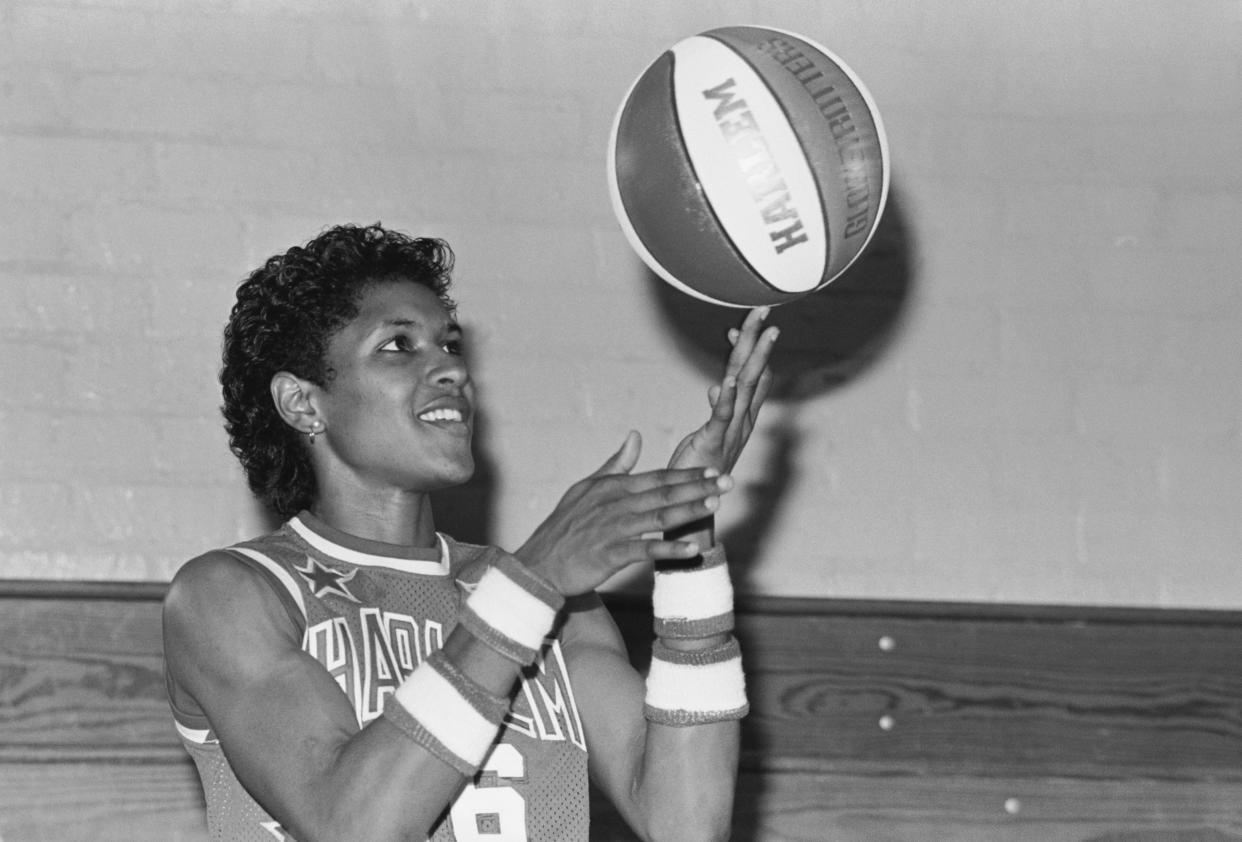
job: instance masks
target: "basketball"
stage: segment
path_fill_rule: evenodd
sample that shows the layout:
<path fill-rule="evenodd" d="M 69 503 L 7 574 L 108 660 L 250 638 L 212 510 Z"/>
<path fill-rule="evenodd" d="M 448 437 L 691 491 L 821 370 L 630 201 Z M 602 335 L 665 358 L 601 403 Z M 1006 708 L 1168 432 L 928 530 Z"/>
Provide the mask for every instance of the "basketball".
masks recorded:
<path fill-rule="evenodd" d="M 748 307 L 786 303 L 816 291 L 840 276 L 865 251 L 883 212 L 890 182 L 887 142 L 878 110 L 860 79 L 841 59 L 811 40 L 782 30 L 752 26 L 716 28 L 677 42 L 644 70 L 628 90 L 615 116 L 608 145 L 608 182 L 613 209 L 631 247 L 655 274 L 685 293 L 722 306 Z"/>

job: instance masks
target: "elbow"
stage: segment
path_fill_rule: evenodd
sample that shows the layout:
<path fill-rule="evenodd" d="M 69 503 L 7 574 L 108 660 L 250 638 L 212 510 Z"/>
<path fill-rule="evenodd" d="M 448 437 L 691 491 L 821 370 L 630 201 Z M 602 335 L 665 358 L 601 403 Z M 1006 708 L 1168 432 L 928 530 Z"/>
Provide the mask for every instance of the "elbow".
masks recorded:
<path fill-rule="evenodd" d="M 332 804 L 330 799 L 325 799 L 313 815 L 304 815 L 297 821 L 282 824 L 288 833 L 301 842 L 338 842 L 342 840 L 366 840 L 370 842 L 407 842 L 411 839 L 430 839 L 433 829 L 430 822 L 405 810 L 387 810 L 378 805 L 370 809 L 344 809 L 340 803 Z"/>
<path fill-rule="evenodd" d="M 673 828 L 662 829 L 645 835 L 646 842 L 727 842 L 731 837 L 732 828 L 727 822 L 717 826 L 700 825 L 696 827 L 690 827 L 685 822 Z"/>
<path fill-rule="evenodd" d="M 721 788 L 703 786 L 695 791 L 676 796 L 667 788 L 663 788 L 653 797 L 648 789 L 648 797 L 635 802 L 636 810 L 630 814 L 638 819 L 631 824 L 644 842 L 727 842 L 733 835 L 734 794 L 732 786 Z"/>
<path fill-rule="evenodd" d="M 645 842 L 728 842 L 732 835 L 732 818 L 730 809 L 707 814 L 671 816 L 663 821 L 651 821 L 642 835 Z"/>
<path fill-rule="evenodd" d="M 414 838 L 430 838 L 431 829 L 420 832 L 411 832 L 410 828 L 377 827 L 370 823 L 364 827 L 357 822 L 340 822 L 326 821 L 311 827 L 287 826 L 288 832 L 294 834 L 293 838 L 307 842 L 338 842 L 343 839 L 365 839 L 369 842 L 406 842 Z"/>

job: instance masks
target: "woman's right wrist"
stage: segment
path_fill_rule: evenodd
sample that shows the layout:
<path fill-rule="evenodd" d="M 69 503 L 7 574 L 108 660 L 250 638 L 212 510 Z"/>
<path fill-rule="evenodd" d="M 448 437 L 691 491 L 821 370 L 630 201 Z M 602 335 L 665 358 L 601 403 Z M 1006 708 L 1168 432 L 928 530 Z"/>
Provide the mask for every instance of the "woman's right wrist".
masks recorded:
<path fill-rule="evenodd" d="M 525 545 L 512 553 L 511 557 L 525 568 L 530 574 L 564 599 L 575 594 L 569 592 L 559 573 L 555 566 L 547 563 L 548 553 L 539 549 L 528 549 Z"/>
<path fill-rule="evenodd" d="M 482 762 L 507 711 L 513 688 L 521 670 L 535 661 L 555 626 L 565 598 L 513 557 L 494 549 L 479 560 L 487 567 L 462 605 L 458 624 L 441 649 L 433 653 L 397 689 L 384 711 L 385 717 L 408 737 L 466 776 L 471 775 Z"/>
<path fill-rule="evenodd" d="M 565 598 L 552 584 L 529 568 L 518 558 L 491 547 L 481 560 L 488 566 L 463 605 L 459 620 L 461 625 L 499 653 L 521 667 L 533 663 L 556 624 Z"/>

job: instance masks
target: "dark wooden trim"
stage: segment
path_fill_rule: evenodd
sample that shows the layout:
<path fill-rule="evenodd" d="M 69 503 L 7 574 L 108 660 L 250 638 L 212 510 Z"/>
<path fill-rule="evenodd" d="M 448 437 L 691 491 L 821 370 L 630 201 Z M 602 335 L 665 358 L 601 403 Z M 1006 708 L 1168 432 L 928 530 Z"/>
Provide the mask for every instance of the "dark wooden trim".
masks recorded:
<path fill-rule="evenodd" d="M 790 616 L 878 617 L 952 621 L 975 620 L 1039 623 L 1158 624 L 1242 627 L 1242 610 L 1175 607 L 1120 606 L 1088 604 L 1004 603 L 767 596 L 742 594 L 737 596 L 735 612 L 740 615 Z M 167 583 L 158 581 L 119 581 L 20 579 L 0 579 L 0 599 L 71 599 L 161 602 L 167 590 Z M 623 591 L 605 593 L 604 598 L 611 605 L 626 611 L 642 611 L 649 607 L 649 596 L 643 593 Z"/>
<path fill-rule="evenodd" d="M 0 579 L 0 600 L 27 599 L 62 600 L 105 600 L 128 601 L 161 601 L 168 588 L 167 583 L 154 581 L 116 581 L 21 579 Z"/>

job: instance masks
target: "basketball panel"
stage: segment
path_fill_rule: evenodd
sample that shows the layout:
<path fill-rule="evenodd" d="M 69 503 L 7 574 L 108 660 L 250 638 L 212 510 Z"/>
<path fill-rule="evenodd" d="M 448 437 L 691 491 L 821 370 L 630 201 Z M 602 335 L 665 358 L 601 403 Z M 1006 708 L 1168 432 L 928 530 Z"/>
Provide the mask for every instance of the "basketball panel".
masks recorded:
<path fill-rule="evenodd" d="M 774 91 L 777 100 L 785 105 L 787 117 L 815 174 L 827 219 L 829 251 L 823 283 L 827 283 L 844 271 L 865 248 L 883 211 L 887 198 L 889 177 L 887 143 L 880 115 L 863 83 L 844 62 L 821 45 L 793 33 L 758 27 L 723 27 L 704 33 L 738 51 Z"/>
<path fill-rule="evenodd" d="M 619 219 L 636 252 L 662 279 L 701 299 L 731 306 L 756 306 L 782 300 L 782 294 L 766 286 L 743 260 L 706 203 L 690 161 L 685 152 L 673 102 L 673 54 L 667 51 L 638 78 L 618 113 L 610 145 L 610 184 Z"/>
<path fill-rule="evenodd" d="M 712 38 L 692 37 L 674 45 L 674 96 L 684 146 L 713 212 L 745 260 L 767 283 L 785 293 L 809 292 L 819 284 L 825 270 L 826 246 L 823 219 L 815 178 L 783 110 L 762 78 L 731 48 Z"/>

